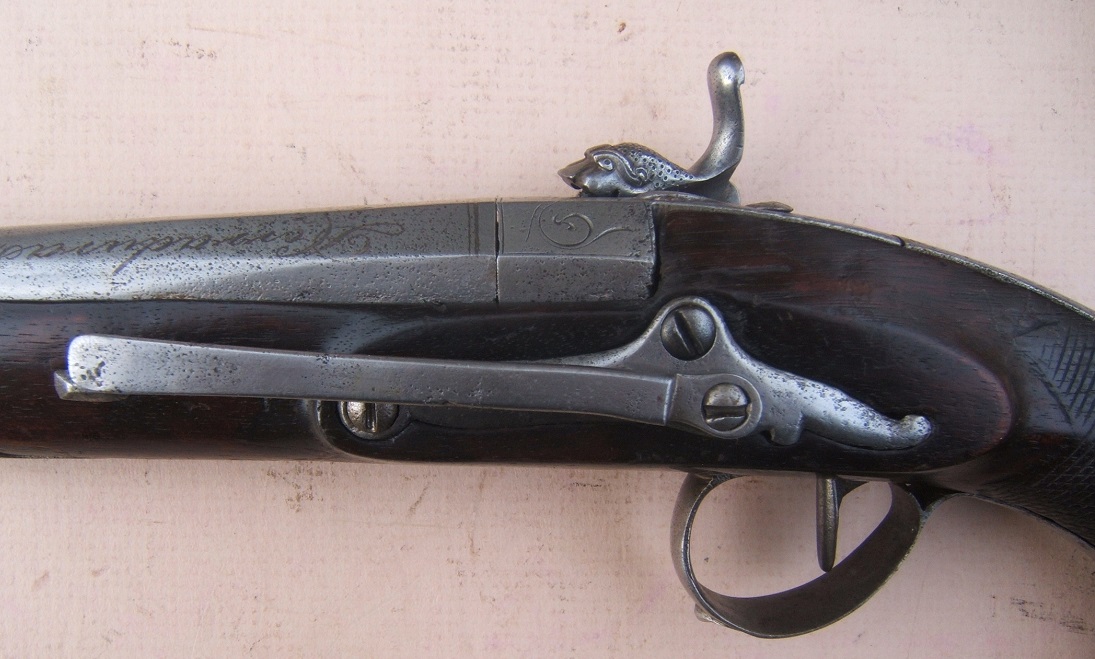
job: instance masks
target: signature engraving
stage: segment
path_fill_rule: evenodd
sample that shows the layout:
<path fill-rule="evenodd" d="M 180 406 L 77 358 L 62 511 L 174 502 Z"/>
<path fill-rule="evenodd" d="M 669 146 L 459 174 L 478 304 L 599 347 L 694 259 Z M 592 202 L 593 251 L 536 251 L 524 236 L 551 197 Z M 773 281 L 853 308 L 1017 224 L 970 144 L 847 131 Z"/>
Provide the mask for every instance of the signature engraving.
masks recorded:
<path fill-rule="evenodd" d="M 632 229 L 624 226 L 612 226 L 595 233 L 595 226 L 593 221 L 588 215 L 564 209 L 561 213 L 553 213 L 553 205 L 549 205 L 538 207 L 532 224 L 538 227 L 542 236 L 552 244 L 563 249 L 575 249 L 587 246 L 599 240 L 609 234 L 622 231 L 632 231 Z"/>
<path fill-rule="evenodd" d="M 317 216 L 308 215 L 265 224 L 225 235 L 209 233 L 176 233 L 144 234 L 72 242 L 0 243 L 0 261 L 47 259 L 67 256 L 86 257 L 116 255 L 119 259 L 110 274 L 117 275 L 139 259 L 156 254 L 187 254 L 246 250 L 260 245 L 274 248 L 268 253 L 280 258 L 332 258 L 364 255 L 373 250 L 373 238 L 377 236 L 399 236 L 405 228 L 397 222 L 369 220 L 335 223 L 329 215 Z M 330 251 L 336 249 L 338 253 L 331 256 Z"/>

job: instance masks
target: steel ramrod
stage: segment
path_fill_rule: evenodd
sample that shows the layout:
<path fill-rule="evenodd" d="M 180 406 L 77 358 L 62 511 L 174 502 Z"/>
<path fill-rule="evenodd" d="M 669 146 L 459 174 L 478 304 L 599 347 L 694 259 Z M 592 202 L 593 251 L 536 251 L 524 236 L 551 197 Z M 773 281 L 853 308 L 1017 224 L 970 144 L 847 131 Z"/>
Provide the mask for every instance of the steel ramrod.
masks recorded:
<path fill-rule="evenodd" d="M 0 453 L 15 457 L 173 456 L 654 466 L 688 471 L 673 514 L 672 560 L 701 617 L 757 636 L 782 637 L 809 632 L 840 619 L 868 599 L 901 563 L 933 508 L 952 495 L 973 495 L 1020 509 L 1056 524 L 1090 547 L 1095 541 L 1095 319 L 1090 311 L 1015 276 L 915 242 L 796 214 L 779 202 L 741 205 L 730 177 L 743 155 L 742 64 L 735 54 L 717 56 L 707 71 L 715 122 L 710 147 L 687 169 L 638 144 L 599 145 L 559 173 L 580 195 L 569 199 L 477 202 L 5 232 L 0 235 L 0 386 L 10 414 L 0 430 Z M 692 569 L 690 539 L 696 512 L 709 492 L 741 473 L 800 472 L 817 474 L 818 558 L 823 575 L 797 588 L 763 597 L 741 598 L 720 594 L 699 583 Z M 892 507 L 874 532 L 842 561 L 835 562 L 838 513 L 843 495 L 870 479 L 889 482 Z"/>

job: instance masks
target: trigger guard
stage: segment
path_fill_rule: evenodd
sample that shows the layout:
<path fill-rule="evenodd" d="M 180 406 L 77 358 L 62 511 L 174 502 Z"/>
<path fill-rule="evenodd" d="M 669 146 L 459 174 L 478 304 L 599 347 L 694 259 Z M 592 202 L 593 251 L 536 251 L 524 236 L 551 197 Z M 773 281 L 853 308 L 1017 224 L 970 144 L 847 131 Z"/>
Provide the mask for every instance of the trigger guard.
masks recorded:
<path fill-rule="evenodd" d="M 914 495 L 900 485 L 890 483 L 891 505 L 887 514 L 871 534 L 849 555 L 828 572 L 805 584 L 779 593 L 756 597 L 734 597 L 716 592 L 698 582 L 694 574 L 691 557 L 691 536 L 693 524 L 700 505 L 711 491 L 736 476 L 726 474 L 710 475 L 688 474 L 675 504 L 672 522 L 672 546 L 674 565 L 682 583 L 697 603 L 697 613 L 700 617 L 755 636 L 765 638 L 779 638 L 809 633 L 837 621 L 858 608 L 884 584 L 908 554 L 928 513 Z"/>

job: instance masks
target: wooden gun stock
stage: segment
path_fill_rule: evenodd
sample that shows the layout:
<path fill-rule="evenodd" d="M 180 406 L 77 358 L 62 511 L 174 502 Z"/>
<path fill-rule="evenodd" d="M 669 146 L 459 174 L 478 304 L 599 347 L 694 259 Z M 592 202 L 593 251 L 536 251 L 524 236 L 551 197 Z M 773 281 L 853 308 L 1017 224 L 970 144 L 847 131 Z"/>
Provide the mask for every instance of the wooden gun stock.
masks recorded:
<path fill-rule="evenodd" d="M 170 300 L 118 302 L 5 302 L 0 313 L 0 394 L 9 419 L 0 432 L 0 452 L 13 456 L 148 456 L 399 460 L 649 466 L 726 472 L 795 471 L 889 480 L 918 487 L 978 495 L 1035 513 L 1091 542 L 1095 540 L 1092 359 L 1095 347 L 1091 316 L 1083 309 L 1008 275 L 914 243 L 778 212 L 669 200 L 654 203 L 659 245 L 657 284 L 652 296 L 641 303 L 586 304 L 547 309 L 529 305 L 398 306 L 230 303 Z M 534 360 L 608 350 L 638 335 L 663 303 L 684 296 L 699 296 L 716 304 L 741 346 L 760 361 L 838 388 L 893 417 L 917 413 L 933 421 L 932 436 L 912 449 L 881 451 L 845 446 L 808 429 L 801 442 L 783 447 L 758 436 L 728 443 L 682 431 L 592 417 L 410 406 L 408 426 L 385 441 L 362 441 L 341 427 L 333 403 L 247 398 L 135 397 L 99 405 L 60 400 L 51 383 L 51 372 L 64 366 L 65 346 L 78 334 L 101 334 L 286 350 L 350 353 L 490 361 Z"/>

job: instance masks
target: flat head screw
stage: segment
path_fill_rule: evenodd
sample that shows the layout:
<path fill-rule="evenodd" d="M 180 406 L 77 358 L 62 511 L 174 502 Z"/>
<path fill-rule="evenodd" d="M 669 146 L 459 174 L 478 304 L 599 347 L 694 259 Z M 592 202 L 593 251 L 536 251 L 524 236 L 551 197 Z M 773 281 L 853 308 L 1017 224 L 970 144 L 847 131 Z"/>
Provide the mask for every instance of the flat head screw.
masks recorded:
<path fill-rule="evenodd" d="M 688 304 L 676 308 L 668 314 L 661 325 L 660 336 L 663 345 L 670 354 L 678 359 L 687 361 L 699 358 L 708 353 L 716 341 L 716 322 L 707 310 L 697 305 Z"/>
<path fill-rule="evenodd" d="M 716 385 L 709 389 L 704 398 L 702 411 L 705 422 L 715 430 L 725 432 L 731 431 L 739 427 L 747 420 L 749 413 L 750 400 L 746 391 L 738 385 L 726 383 Z"/>
<path fill-rule="evenodd" d="M 339 418 L 348 431 L 361 438 L 370 440 L 382 438 L 386 432 L 394 426 L 399 414 L 399 409 L 398 405 L 380 403 L 353 401 L 347 401 L 339 404 Z"/>

